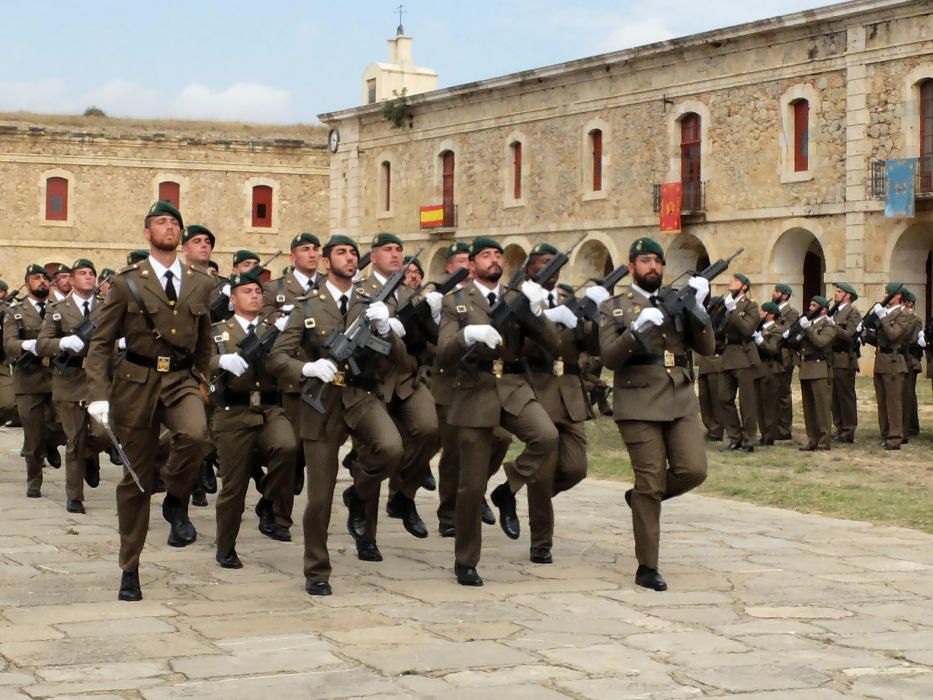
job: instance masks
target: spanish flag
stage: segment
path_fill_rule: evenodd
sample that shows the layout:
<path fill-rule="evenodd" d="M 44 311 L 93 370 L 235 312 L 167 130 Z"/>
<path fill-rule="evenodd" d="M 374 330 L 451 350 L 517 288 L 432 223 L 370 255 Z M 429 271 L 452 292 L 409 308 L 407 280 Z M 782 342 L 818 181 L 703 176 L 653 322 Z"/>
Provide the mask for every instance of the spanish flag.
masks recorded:
<path fill-rule="evenodd" d="M 444 206 L 442 205 L 420 207 L 420 228 L 434 228 L 443 226 L 444 220 Z"/>
<path fill-rule="evenodd" d="M 681 182 L 661 184 L 660 225 L 660 232 L 681 232 L 682 183 Z"/>

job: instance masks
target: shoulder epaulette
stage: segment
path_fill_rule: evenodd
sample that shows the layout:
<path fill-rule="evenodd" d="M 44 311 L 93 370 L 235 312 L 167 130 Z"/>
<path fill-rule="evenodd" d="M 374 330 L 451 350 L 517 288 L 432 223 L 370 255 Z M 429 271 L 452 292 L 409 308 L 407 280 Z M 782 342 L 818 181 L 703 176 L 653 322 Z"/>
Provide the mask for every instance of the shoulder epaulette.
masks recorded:
<path fill-rule="evenodd" d="M 124 267 L 118 270 L 113 274 L 117 275 L 122 275 L 128 272 L 139 269 L 139 263 L 135 263 Z"/>

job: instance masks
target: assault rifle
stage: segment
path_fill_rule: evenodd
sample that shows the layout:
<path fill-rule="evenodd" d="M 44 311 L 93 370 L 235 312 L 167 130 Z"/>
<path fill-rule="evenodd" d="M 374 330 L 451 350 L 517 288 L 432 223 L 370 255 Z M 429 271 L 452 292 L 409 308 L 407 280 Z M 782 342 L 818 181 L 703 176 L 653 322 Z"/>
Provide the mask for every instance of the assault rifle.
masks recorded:
<path fill-rule="evenodd" d="M 684 316 L 688 313 L 692 314 L 698 321 L 706 322 L 709 317 L 706 311 L 696 301 L 695 290 L 688 285 L 678 290 L 671 285 L 667 285 L 658 290 L 656 297 L 652 297 L 652 303 L 672 319 L 678 333 L 682 333 L 684 329 Z M 741 248 L 728 258 L 718 260 L 699 273 L 687 271 L 674 280 L 675 282 L 686 274 L 702 277 L 709 282 L 727 270 L 731 262 L 745 250 Z"/>
<path fill-rule="evenodd" d="M 0 307 L 4 306 L 8 306 L 12 304 L 18 300 L 20 293 L 26 285 L 24 284 L 0 301 Z"/>
<path fill-rule="evenodd" d="M 436 344 L 438 340 L 438 328 L 430 314 L 430 308 L 425 297 L 418 293 L 409 297 L 397 310 L 396 315 L 409 333 L 409 328 L 419 333 L 429 342 Z M 442 280 L 432 284 L 433 290 L 444 296 L 452 290 L 469 275 L 469 269 L 461 268 L 445 276 Z M 409 336 L 406 332 L 406 341 Z"/>
<path fill-rule="evenodd" d="M 811 322 L 821 315 L 823 307 L 819 307 L 812 311 L 809 311 L 806 315 L 802 314 L 788 330 L 788 334 L 786 338 L 782 338 L 779 344 L 782 347 L 789 347 L 796 350 L 799 346 L 804 329 L 801 320 L 804 318 Z M 832 316 L 835 312 L 838 306 L 837 302 L 834 299 L 828 308 L 827 316 Z"/>
<path fill-rule="evenodd" d="M 862 328 L 860 332 L 853 338 L 857 348 L 860 344 L 868 344 L 877 346 L 877 335 L 879 326 L 881 320 L 875 312 L 873 304 L 871 311 L 863 317 L 861 324 Z M 882 308 L 887 307 L 894 297 L 902 292 L 904 288 L 904 284 L 900 284 L 894 292 L 887 294 L 879 303 Z"/>
<path fill-rule="evenodd" d="M 232 317 L 233 313 L 229 308 L 229 296 L 222 293 L 212 299 L 209 305 L 210 318 L 213 323 L 226 320 Z M 269 259 L 264 262 L 258 263 L 253 269 L 260 272 L 269 266 L 273 260 L 283 254 L 281 249 L 275 252 Z M 223 278 L 215 285 L 215 289 L 221 288 L 228 283 L 227 279 Z"/>
<path fill-rule="evenodd" d="M 261 319 L 253 333 L 246 335 L 237 345 L 237 353 L 248 365 L 253 366 L 267 356 L 271 350 L 280 332 L 275 325 L 269 323 L 270 317 L 276 314 L 278 310 L 273 310 Z M 218 407 L 222 408 L 226 405 L 225 396 L 226 387 L 230 377 L 229 372 L 222 370 L 209 385 L 210 398 Z M 258 327 L 269 326 L 268 330 L 260 336 L 258 332 Z M 222 342 L 222 337 L 214 336 L 215 342 Z"/>
<path fill-rule="evenodd" d="M 357 269 L 357 275 L 361 272 L 370 264 L 371 260 L 372 251 L 368 251 L 359 258 Z"/>
<path fill-rule="evenodd" d="M 386 357 L 391 351 L 391 341 L 380 338 L 373 330 L 364 313 L 360 313 L 345 330 L 333 329 L 322 345 L 322 356 L 334 362 L 340 372 L 346 367 L 354 378 L 363 372 L 356 361 L 356 356 L 365 349 Z M 404 280 L 405 272 L 404 267 L 389 276 L 382 288 L 377 294 L 369 299 L 368 304 L 383 302 L 395 293 Z M 301 399 L 319 413 L 324 414 L 326 410 L 322 400 L 327 384 L 323 382 L 316 397 L 311 395 L 312 382 L 306 382 L 301 394 Z M 420 248 L 413 257 L 418 257 L 424 248 Z"/>
<path fill-rule="evenodd" d="M 579 321 L 587 321 L 596 322 L 598 309 L 594 301 L 585 295 L 582 297 L 573 296 L 564 304 L 568 309 L 576 315 Z M 629 272 L 627 264 L 617 268 L 601 278 L 592 280 L 595 286 L 602 287 L 612 294 L 614 288 Z"/>

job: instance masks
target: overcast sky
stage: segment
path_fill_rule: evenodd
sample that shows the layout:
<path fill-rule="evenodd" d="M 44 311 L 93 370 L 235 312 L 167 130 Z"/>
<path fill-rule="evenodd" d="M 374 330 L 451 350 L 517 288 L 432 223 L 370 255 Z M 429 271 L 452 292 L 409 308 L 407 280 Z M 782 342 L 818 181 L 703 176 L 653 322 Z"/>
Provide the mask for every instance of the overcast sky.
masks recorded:
<path fill-rule="evenodd" d="M 94 104 L 114 116 L 241 120 L 273 123 L 316 122 L 315 114 L 359 105 L 361 76 L 366 64 L 387 60 L 386 40 L 395 34 L 398 0 L 183 0 L 143 3 L 121 0 L 0 0 L 0 111 L 27 111 L 75 114 Z M 576 0 L 406 0 L 403 25 L 412 38 L 414 62 L 439 72 L 439 88 L 825 5 L 811 0 Z"/>

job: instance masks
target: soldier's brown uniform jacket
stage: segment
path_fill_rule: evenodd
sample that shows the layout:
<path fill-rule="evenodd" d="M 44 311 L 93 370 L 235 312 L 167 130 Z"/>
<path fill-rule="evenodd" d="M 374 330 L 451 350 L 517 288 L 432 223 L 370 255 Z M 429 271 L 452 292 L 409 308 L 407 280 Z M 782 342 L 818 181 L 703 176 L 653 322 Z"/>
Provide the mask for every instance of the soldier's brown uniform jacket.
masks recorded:
<path fill-rule="evenodd" d="M 83 313 L 76 302 L 83 302 L 80 298 L 71 294 L 63 300 L 50 305 L 38 337 L 37 348 L 40 355 L 53 360 L 60 354 L 59 339 L 72 334 L 84 321 Z M 76 354 L 68 352 L 68 367 L 63 371 L 52 370 L 52 386 L 54 401 L 83 402 L 88 401 L 88 387 L 84 362 L 90 346 L 86 344 L 82 352 Z M 89 308 L 90 320 L 96 324 L 100 316 L 102 300 L 94 297 Z"/>
<path fill-rule="evenodd" d="M 862 319 L 861 315 L 853 304 L 849 303 L 837 310 L 833 317 L 836 328 L 836 333 L 833 340 L 832 353 L 832 365 L 835 370 L 858 370 L 858 359 L 854 350 L 854 338 L 856 334 L 856 330 Z"/>
<path fill-rule="evenodd" d="M 736 306 L 733 310 L 726 313 L 723 330 L 726 346 L 722 355 L 723 369 L 727 371 L 744 369 L 761 365 L 757 348 L 752 337 L 760 318 L 757 304 L 746 296 L 742 296 L 737 301 Z"/>
<path fill-rule="evenodd" d="M 23 355 L 22 341 L 37 339 L 42 324 L 42 320 L 35 306 L 27 297 L 20 302 L 14 303 L 7 311 L 3 326 L 3 339 L 5 353 L 8 361 L 14 365 L 13 376 L 13 386 L 15 394 L 40 394 L 51 393 L 51 379 L 52 375 L 48 359 L 34 358 L 27 367 L 15 367 L 16 360 Z M 47 298 L 46 313 L 51 304 Z"/>

